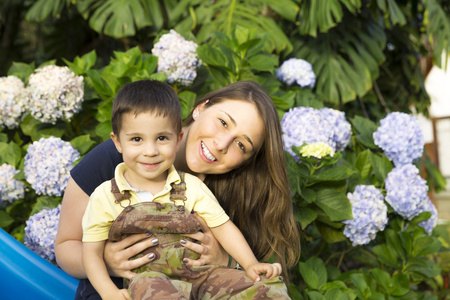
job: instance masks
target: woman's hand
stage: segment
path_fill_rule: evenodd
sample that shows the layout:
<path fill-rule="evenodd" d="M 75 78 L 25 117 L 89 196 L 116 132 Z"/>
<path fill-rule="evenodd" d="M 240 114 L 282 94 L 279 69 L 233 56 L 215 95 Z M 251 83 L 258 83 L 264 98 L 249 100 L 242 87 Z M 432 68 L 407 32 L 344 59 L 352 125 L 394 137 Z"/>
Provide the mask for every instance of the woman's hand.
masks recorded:
<path fill-rule="evenodd" d="M 131 260 L 129 260 L 130 258 L 146 249 L 157 245 L 159 241 L 157 238 L 143 234 L 135 234 L 124 239 L 118 242 L 112 242 L 108 240 L 105 245 L 104 258 L 108 271 L 111 276 L 120 277 L 130 279 L 136 274 L 130 270 L 140 267 L 150 261 L 154 260 L 155 256 L 151 254 Z"/>
<path fill-rule="evenodd" d="M 222 247 L 216 239 L 210 229 L 207 225 L 203 219 L 196 214 L 194 215 L 202 226 L 202 231 L 204 232 L 199 232 L 191 234 L 186 234 L 184 235 L 200 242 L 201 244 L 194 243 L 186 240 L 181 240 L 181 245 L 201 255 L 199 259 L 193 260 L 186 258 L 186 264 L 192 266 L 200 266 L 210 264 L 218 264 L 224 266 L 228 266 L 229 255 Z"/>

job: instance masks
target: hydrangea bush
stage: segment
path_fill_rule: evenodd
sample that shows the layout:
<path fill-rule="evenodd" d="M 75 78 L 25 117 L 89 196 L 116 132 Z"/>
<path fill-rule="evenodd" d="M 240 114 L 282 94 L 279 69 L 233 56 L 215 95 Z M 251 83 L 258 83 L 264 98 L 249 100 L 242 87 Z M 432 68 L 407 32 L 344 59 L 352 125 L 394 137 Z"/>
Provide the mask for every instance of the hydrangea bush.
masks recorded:
<path fill-rule="evenodd" d="M 62 67 L 53 65 L 49 65 L 35 70 L 35 73 L 31 74 L 29 78 L 29 82 L 27 88 L 30 99 L 30 105 L 31 115 L 38 120 L 44 123 L 55 123 L 59 119 L 70 121 L 74 115 L 80 111 L 84 94 L 84 80 L 82 76 L 77 76 L 67 67 Z"/>
<path fill-rule="evenodd" d="M 24 197 L 25 191 L 25 185 L 22 181 L 14 179 L 14 177 L 19 171 L 14 168 L 14 167 L 10 165 L 5 163 L 0 166 L 0 207 L 11 203 L 14 201 Z"/>
<path fill-rule="evenodd" d="M 18 127 L 23 118 L 24 114 L 28 111 L 28 95 L 22 80 L 15 76 L 9 76 L 5 77 L 0 77 L 0 126 L 5 126 L 11 129 Z"/>
<path fill-rule="evenodd" d="M 30 249 L 45 259 L 55 263 L 55 252 L 54 245 L 57 232 L 60 213 L 60 204 L 58 207 L 51 209 L 44 209 L 30 217 L 26 222 L 24 244 Z"/>
<path fill-rule="evenodd" d="M 384 230 L 384 229 L 388 222 L 387 207 L 384 203 L 384 198 L 381 191 L 372 185 L 358 185 L 353 193 L 348 193 L 348 198 L 351 204 L 352 208 L 353 219 L 345 220 L 342 222 L 346 225 L 343 232 L 345 236 L 349 238 L 354 246 L 367 244 L 375 238 L 378 232 Z"/>
<path fill-rule="evenodd" d="M 277 71 L 277 78 L 281 81 L 290 86 L 295 82 L 295 83 L 301 87 L 309 87 L 311 88 L 315 86 L 316 77 L 311 64 L 303 59 L 292 58 L 283 62 L 283 63 Z"/>
<path fill-rule="evenodd" d="M 70 172 L 75 161 L 80 158 L 80 154 L 70 143 L 54 137 L 42 138 L 29 146 L 25 158 L 25 165 L 24 170 L 26 179 L 31 185 L 38 195 L 61 196 L 66 186 L 70 176 Z"/>
<path fill-rule="evenodd" d="M 158 57 L 158 72 L 163 73 L 167 75 L 167 81 L 172 84 L 174 83 L 178 83 L 185 86 L 191 85 L 197 76 L 197 68 L 201 66 L 201 63 L 196 53 L 197 45 L 195 42 L 186 40 L 174 30 L 170 30 L 170 33 L 162 35 L 159 40 L 154 46 L 152 50 L 152 54 Z"/>
<path fill-rule="evenodd" d="M 374 142 L 385 152 L 387 158 L 391 160 L 396 165 L 400 165 L 409 164 L 422 156 L 424 147 L 424 137 L 419 124 L 415 117 L 402 112 L 394 112 L 389 114 L 380 121 L 380 125 L 377 130 L 373 133 Z"/>

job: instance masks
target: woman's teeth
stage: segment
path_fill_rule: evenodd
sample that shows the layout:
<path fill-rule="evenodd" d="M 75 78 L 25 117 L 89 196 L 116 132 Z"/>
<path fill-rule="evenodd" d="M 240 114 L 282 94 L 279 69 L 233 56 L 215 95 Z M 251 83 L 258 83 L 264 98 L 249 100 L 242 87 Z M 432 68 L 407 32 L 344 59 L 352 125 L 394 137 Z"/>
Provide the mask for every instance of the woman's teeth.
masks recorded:
<path fill-rule="evenodd" d="M 203 154 L 205 155 L 205 157 L 212 161 L 216 161 L 216 158 L 214 157 L 203 143 L 202 141 L 201 146 L 203 150 Z"/>

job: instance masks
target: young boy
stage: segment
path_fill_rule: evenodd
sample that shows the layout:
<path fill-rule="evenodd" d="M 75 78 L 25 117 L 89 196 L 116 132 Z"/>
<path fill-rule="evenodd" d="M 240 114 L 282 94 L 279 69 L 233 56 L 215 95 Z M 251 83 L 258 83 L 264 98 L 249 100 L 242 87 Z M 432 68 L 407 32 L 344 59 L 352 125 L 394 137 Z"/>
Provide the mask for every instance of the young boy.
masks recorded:
<path fill-rule="evenodd" d="M 255 281 L 260 281 L 259 274 L 264 274 L 270 279 L 280 275 L 281 269 L 278 264 L 259 263 L 239 230 L 230 220 L 208 188 L 196 176 L 177 172 L 173 165 L 183 135 L 181 123 L 181 113 L 180 104 L 174 90 L 168 85 L 159 81 L 142 80 L 127 84 L 119 91 L 114 101 L 111 120 L 113 130 L 111 137 L 117 149 L 123 156 L 124 163 L 118 165 L 115 171 L 115 178 L 100 185 L 92 194 L 83 219 L 83 263 L 90 281 L 103 299 L 130 299 L 126 289 L 119 290 L 111 280 L 103 259 L 104 244 L 107 239 L 116 239 L 124 228 L 128 234 L 137 233 L 141 230 L 147 230 L 152 234 L 162 233 L 172 238 L 172 242 L 166 242 L 165 250 L 157 256 L 171 256 L 166 258 L 160 257 L 165 263 L 150 262 L 145 270 L 150 274 L 145 282 L 149 282 L 155 277 L 173 281 L 177 287 L 179 281 L 185 280 L 195 285 L 186 293 L 196 293 L 209 272 L 197 272 L 181 262 L 189 253 L 174 254 L 175 245 L 179 245 L 180 234 L 198 231 L 201 227 L 196 220 L 190 225 L 193 218 L 189 212 L 196 212 L 203 218 L 225 250 L 246 270 L 246 274 Z M 135 287 L 132 279 L 129 292 L 132 297 L 145 294 L 142 290 L 142 286 Z M 165 286 L 158 281 L 157 288 L 164 289 Z M 160 215 L 151 217 L 152 211 Z M 157 220 L 157 225 L 149 219 Z M 154 275 L 155 271 L 164 275 Z M 165 214 L 169 209 L 171 214 Z M 186 251 L 182 246 L 180 251 Z"/>

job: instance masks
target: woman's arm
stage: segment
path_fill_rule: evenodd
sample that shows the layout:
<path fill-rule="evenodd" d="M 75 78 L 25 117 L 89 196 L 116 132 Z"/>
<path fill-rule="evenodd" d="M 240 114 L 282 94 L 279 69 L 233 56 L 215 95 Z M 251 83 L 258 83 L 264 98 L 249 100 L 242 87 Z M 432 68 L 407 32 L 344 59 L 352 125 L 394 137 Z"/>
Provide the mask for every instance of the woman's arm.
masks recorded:
<path fill-rule="evenodd" d="M 82 260 L 82 225 L 81 221 L 89 200 L 89 196 L 78 186 L 72 178 L 70 178 L 65 191 L 60 212 L 59 226 L 55 242 L 55 251 L 56 259 L 61 268 L 73 277 L 80 278 L 86 278 L 86 273 L 83 267 Z"/>
<path fill-rule="evenodd" d="M 184 235 L 200 242 L 201 244 L 194 243 L 183 239 L 181 245 L 201 255 L 201 256 L 198 260 L 194 260 L 186 259 L 188 260 L 187 264 L 193 266 L 201 266 L 207 264 L 218 264 L 222 266 L 229 266 L 229 260 L 230 256 L 229 255 L 220 244 L 214 235 L 211 230 L 203 219 L 195 213 L 194 215 L 202 226 L 202 232 L 198 232 L 193 234 L 186 234 Z M 233 267 L 237 264 L 233 260 L 231 267 Z"/>
<path fill-rule="evenodd" d="M 58 230 L 55 242 L 55 251 L 57 262 L 63 270 L 72 276 L 78 278 L 86 278 L 87 276 L 82 263 L 82 219 L 89 200 L 88 196 L 77 184 L 72 178 L 70 178 L 64 195 L 62 203 Z M 146 256 L 133 260 L 128 259 L 146 249 L 158 244 L 157 240 L 150 238 L 144 234 L 137 234 L 129 237 L 117 243 L 107 241 L 105 246 L 104 257 L 110 276 L 127 277 L 133 274 L 130 270 L 138 267 L 154 259 Z"/>

